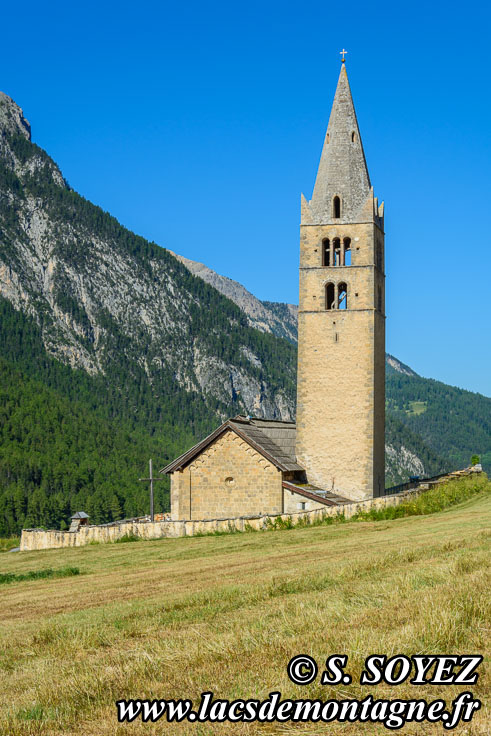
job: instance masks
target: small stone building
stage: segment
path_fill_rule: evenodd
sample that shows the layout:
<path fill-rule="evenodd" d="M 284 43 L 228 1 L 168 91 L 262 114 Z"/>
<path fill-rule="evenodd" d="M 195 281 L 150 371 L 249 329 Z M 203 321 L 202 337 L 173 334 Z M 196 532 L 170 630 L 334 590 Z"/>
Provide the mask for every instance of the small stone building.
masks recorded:
<path fill-rule="evenodd" d="M 78 531 L 80 527 L 88 525 L 89 515 L 82 511 L 77 511 L 71 518 L 71 525 L 68 531 Z"/>
<path fill-rule="evenodd" d="M 164 468 L 161 472 L 171 475 L 171 519 L 193 519 L 228 518 L 287 513 L 304 510 L 310 510 L 344 503 L 346 499 L 306 483 L 304 469 L 295 461 L 296 427 L 294 423 L 238 416 L 225 422 L 206 438 Z"/>

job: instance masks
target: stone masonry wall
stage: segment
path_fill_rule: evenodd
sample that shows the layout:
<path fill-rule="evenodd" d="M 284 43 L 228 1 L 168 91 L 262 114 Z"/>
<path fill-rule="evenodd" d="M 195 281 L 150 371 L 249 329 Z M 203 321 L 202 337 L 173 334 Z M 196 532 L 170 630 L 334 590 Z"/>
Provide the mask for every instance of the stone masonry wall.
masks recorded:
<path fill-rule="evenodd" d="M 182 470 L 174 472 L 171 477 L 171 519 L 210 519 L 269 514 L 277 514 L 282 512 L 282 473 L 270 462 L 232 431 L 228 430 L 219 437 L 197 456 L 193 462 Z"/>
<path fill-rule="evenodd" d="M 302 510 L 302 506 L 299 504 L 305 504 L 303 510 L 308 511 L 325 509 L 326 508 L 325 504 L 320 503 L 284 488 L 283 514 L 294 514 Z"/>
<path fill-rule="evenodd" d="M 33 529 L 23 530 L 20 545 L 21 551 L 43 550 L 43 549 L 81 546 L 94 542 L 100 543 L 113 542 L 127 535 L 135 536 L 146 539 L 173 538 L 220 532 L 255 530 L 263 530 L 268 528 L 269 520 L 273 521 L 279 518 L 285 521 L 291 519 L 294 523 L 303 518 L 308 524 L 330 516 L 343 515 L 348 519 L 359 511 L 396 506 L 405 501 L 416 497 L 427 489 L 427 484 L 403 493 L 351 503 L 340 506 L 324 506 L 312 510 L 292 511 L 281 514 L 255 516 L 247 518 L 216 519 L 151 522 L 132 521 L 100 526 L 82 526 L 78 532 L 59 531 L 53 530 L 48 531 Z"/>
<path fill-rule="evenodd" d="M 306 471 L 310 482 L 355 500 L 376 496 L 384 491 L 384 356 L 385 352 L 384 277 L 382 270 L 376 267 L 376 242 L 383 248 L 383 234 L 374 222 L 350 224 L 301 225 L 298 342 L 297 425 L 297 461 Z M 322 266 L 322 240 L 351 238 L 351 266 Z M 325 287 L 328 282 L 348 284 L 348 306 L 347 310 L 325 310 Z M 379 287 L 381 291 L 381 312 L 378 308 Z M 379 261 L 383 269 L 383 249 Z"/>

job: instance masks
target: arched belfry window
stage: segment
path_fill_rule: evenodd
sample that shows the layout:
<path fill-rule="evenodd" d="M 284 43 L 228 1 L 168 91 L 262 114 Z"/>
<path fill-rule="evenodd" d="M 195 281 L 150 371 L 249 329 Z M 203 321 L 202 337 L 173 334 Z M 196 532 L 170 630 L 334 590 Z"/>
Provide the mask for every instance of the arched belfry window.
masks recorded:
<path fill-rule="evenodd" d="M 341 216 L 341 202 L 340 197 L 336 195 L 333 199 L 333 218 L 340 218 Z"/>
<path fill-rule="evenodd" d="M 343 282 L 338 284 L 338 310 L 346 310 L 348 307 L 347 299 L 348 301 L 347 288 L 347 284 Z"/>
<path fill-rule="evenodd" d="M 351 266 L 351 239 L 347 237 L 343 241 L 343 266 Z"/>
<path fill-rule="evenodd" d="M 322 242 L 322 266 L 330 266 L 331 264 L 330 242 L 329 239 L 324 239 Z"/>
<path fill-rule="evenodd" d="M 341 243 L 339 238 L 334 238 L 333 241 L 333 266 L 340 266 L 341 264 Z"/>
<path fill-rule="evenodd" d="M 325 309 L 327 310 L 336 309 L 335 296 L 335 287 L 334 283 L 328 283 L 325 287 Z"/>

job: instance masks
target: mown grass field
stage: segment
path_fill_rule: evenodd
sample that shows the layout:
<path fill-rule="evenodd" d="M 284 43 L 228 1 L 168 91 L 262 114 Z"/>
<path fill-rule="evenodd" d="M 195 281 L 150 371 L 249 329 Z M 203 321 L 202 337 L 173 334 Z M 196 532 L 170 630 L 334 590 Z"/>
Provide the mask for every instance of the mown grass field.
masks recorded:
<path fill-rule="evenodd" d="M 356 683 L 368 654 L 489 654 L 489 559 L 490 483 L 482 476 L 461 483 L 480 483 L 480 492 L 459 504 L 429 515 L 224 536 L 89 546 L 81 548 L 1 555 L 0 573 L 20 576 L 0 589 L 0 734 L 11 736 L 161 734 L 331 734 L 390 733 L 380 725 L 340 724 L 279 725 L 217 724 L 117 723 L 115 700 L 129 698 L 199 698 L 201 691 L 212 690 L 217 698 L 263 698 L 276 689 L 285 697 L 330 699 L 351 697 L 453 699 L 465 686 L 412 685 L 363 687 Z M 287 679 L 286 664 L 297 653 L 312 654 L 321 667 L 328 654 L 347 653 L 353 684 L 330 687 L 315 683 L 305 687 L 295 686 Z M 469 724 L 460 725 L 454 734 L 490 734 L 489 715 L 484 706 Z M 35 570 L 78 568 L 80 575 L 26 580 L 22 577 Z M 479 683 L 469 689 L 485 702 L 489 684 L 489 659 L 481 664 Z M 406 734 L 445 733 L 441 725 L 409 725 L 401 731 Z"/>

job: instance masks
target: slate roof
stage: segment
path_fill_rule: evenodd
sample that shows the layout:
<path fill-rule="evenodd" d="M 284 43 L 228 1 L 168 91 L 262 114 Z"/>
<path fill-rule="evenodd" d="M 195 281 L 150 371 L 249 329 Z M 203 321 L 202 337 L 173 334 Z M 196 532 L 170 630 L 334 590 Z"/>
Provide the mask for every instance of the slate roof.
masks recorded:
<path fill-rule="evenodd" d="M 82 511 L 78 511 L 70 518 L 73 519 L 88 519 L 89 517 L 89 515 Z"/>
<path fill-rule="evenodd" d="M 326 491 L 310 484 L 303 484 L 300 486 L 292 482 L 287 481 L 283 481 L 282 485 L 285 489 L 310 499 L 328 506 L 337 506 L 352 502 L 347 498 L 339 495 L 330 491 Z"/>
<path fill-rule="evenodd" d="M 283 471 L 303 471 L 302 467 L 297 464 L 295 456 L 296 423 L 247 417 L 239 415 L 225 422 L 206 438 L 162 469 L 161 473 L 171 473 L 187 465 L 214 440 L 226 431 L 231 429 L 277 467 Z"/>

